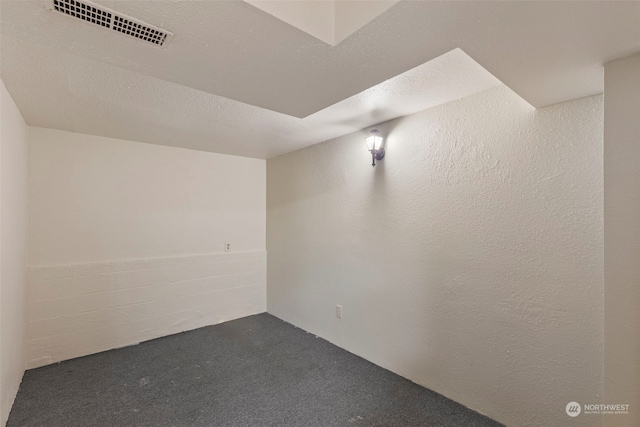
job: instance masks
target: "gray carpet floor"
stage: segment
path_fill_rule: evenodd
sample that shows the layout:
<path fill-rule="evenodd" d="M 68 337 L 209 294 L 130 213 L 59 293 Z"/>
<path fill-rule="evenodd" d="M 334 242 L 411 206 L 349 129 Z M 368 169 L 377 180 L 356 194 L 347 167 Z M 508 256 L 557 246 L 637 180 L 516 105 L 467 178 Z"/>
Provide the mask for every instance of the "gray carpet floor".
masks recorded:
<path fill-rule="evenodd" d="M 501 425 L 444 397 L 407 380 L 268 314 L 260 314 L 214 326 L 207 327 L 146 342 L 139 345 L 105 352 L 27 371 L 9 417 L 8 427 L 172 426 L 283 426 L 302 427 L 360 426 L 499 426 Z"/>

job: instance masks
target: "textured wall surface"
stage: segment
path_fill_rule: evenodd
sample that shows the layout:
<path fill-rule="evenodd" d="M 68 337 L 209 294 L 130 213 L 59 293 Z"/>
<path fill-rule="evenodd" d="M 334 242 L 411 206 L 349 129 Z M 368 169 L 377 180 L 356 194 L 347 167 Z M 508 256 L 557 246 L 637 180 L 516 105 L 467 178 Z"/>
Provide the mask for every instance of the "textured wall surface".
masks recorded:
<path fill-rule="evenodd" d="M 47 267 L 33 267 L 29 269 L 28 304 L 26 347 L 27 369 L 72 358 L 133 344 L 167 335 L 263 312 L 266 310 L 266 253 L 262 251 L 204 255 Z"/>
<path fill-rule="evenodd" d="M 28 135 L 29 129 L 3 83 L 0 80 L 0 262 L 0 425 L 4 426 L 24 372 L 24 358 L 23 354 L 24 342 L 25 293 L 27 260 L 27 235 Z"/>
<path fill-rule="evenodd" d="M 604 163 L 604 175 L 605 283 L 605 404 L 629 404 L 629 415 L 607 415 L 605 425 L 615 427 L 640 426 L 640 202 L 640 53 L 630 57 L 607 63 L 605 67 Z"/>
<path fill-rule="evenodd" d="M 603 382 L 603 281 L 602 96 L 591 97 L 534 111 L 506 88 L 497 88 L 380 126 L 387 138 L 385 159 L 372 169 L 362 134 L 353 134 L 269 160 L 267 166 L 268 312 L 508 425 L 527 426 L 602 425 L 599 416 L 567 417 L 564 406 L 571 400 L 601 402 Z M 343 320 L 334 317 L 336 303 L 344 306 Z"/>
<path fill-rule="evenodd" d="M 266 193 L 264 161 L 32 127 L 30 131 L 29 170 L 30 233 L 27 332 L 28 368 L 135 343 L 165 335 L 265 311 L 266 307 L 265 226 Z M 225 242 L 231 243 L 231 252 L 225 253 Z"/>
<path fill-rule="evenodd" d="M 222 252 L 229 241 L 234 251 L 265 250 L 265 206 L 266 202 L 265 161 L 127 141 L 33 127 L 30 131 L 30 220 L 29 261 L 31 266 L 86 263 Z"/>

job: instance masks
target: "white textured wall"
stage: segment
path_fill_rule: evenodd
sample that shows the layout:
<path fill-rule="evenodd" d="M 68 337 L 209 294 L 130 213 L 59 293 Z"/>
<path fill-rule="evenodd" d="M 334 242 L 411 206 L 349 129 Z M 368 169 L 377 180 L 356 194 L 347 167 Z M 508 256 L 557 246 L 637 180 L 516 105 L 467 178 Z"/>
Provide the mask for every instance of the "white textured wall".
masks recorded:
<path fill-rule="evenodd" d="M 71 358 L 94 353 L 263 312 L 266 306 L 266 255 L 264 251 L 202 255 L 49 267 L 32 267 L 29 271 L 27 342 L 26 346 L 27 368 L 32 368 Z"/>
<path fill-rule="evenodd" d="M 264 250 L 265 243 L 265 161 L 261 160 L 153 145 L 42 128 L 31 128 L 30 170 L 30 223 L 29 260 L 31 266 L 81 263 L 219 252 L 224 251 L 224 242 L 231 242 L 233 251 Z"/>
<path fill-rule="evenodd" d="M 40 128 L 31 128 L 29 156 L 30 213 L 28 314 L 27 319 L 27 364 L 31 367 L 135 343 L 165 335 L 265 311 L 266 307 L 265 224 L 265 161 L 113 139 Z M 232 244 L 232 252 L 224 253 L 225 241 Z"/>
<path fill-rule="evenodd" d="M 603 281 L 602 96 L 592 97 L 533 111 L 506 88 L 498 88 L 388 123 L 381 127 L 388 136 L 386 158 L 372 169 L 362 133 L 349 135 L 269 160 L 267 166 L 268 311 L 279 317 L 510 426 L 602 425 L 598 415 L 569 419 L 564 408 L 570 400 L 602 402 L 603 330 Z M 335 319 L 335 304 L 344 306 L 343 320 Z"/>
<path fill-rule="evenodd" d="M 605 67 L 604 161 L 604 168 L 605 284 L 605 401 L 610 404 L 629 404 L 630 415 L 608 415 L 604 425 L 615 427 L 640 426 L 640 420 L 640 53 L 630 57 L 607 63 Z"/>
<path fill-rule="evenodd" d="M 25 295 L 27 256 L 27 218 L 28 128 L 13 100 L 0 80 L 0 271 L 0 425 L 4 426 L 24 372 L 24 358 L 23 353 L 24 341 Z"/>

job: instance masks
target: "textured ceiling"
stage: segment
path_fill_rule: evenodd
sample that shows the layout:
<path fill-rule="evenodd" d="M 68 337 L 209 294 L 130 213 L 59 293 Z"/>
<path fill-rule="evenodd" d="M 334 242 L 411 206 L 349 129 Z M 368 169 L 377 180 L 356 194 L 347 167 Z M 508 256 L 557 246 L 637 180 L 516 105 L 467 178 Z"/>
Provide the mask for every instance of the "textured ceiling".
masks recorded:
<path fill-rule="evenodd" d="M 313 0 L 286 1 L 278 0 L 243 0 L 246 2 L 333 46 L 335 46 L 395 4 L 400 0 L 353 1 Z"/>
<path fill-rule="evenodd" d="M 400 1 L 334 47 L 242 1 L 100 1 L 96 2 L 175 33 L 167 49 L 158 49 L 138 41 L 46 10 L 42 1 L 1 1 L 1 76 L 29 124 L 120 138 L 255 157 L 267 158 L 477 92 L 499 83 L 464 52 L 534 106 L 542 106 L 602 92 L 602 63 L 640 51 L 640 2 L 446 2 Z"/>
<path fill-rule="evenodd" d="M 499 81 L 459 49 L 453 51 L 303 119 L 260 108 L 117 67 L 65 53 L 58 52 L 4 37 L 2 48 L 3 79 L 30 125 L 61 129 L 116 138 L 259 158 L 269 158 L 297 149 L 366 128 L 371 125 L 458 99 L 500 85 Z M 41 78 L 35 79 L 23 70 L 36 70 Z"/>

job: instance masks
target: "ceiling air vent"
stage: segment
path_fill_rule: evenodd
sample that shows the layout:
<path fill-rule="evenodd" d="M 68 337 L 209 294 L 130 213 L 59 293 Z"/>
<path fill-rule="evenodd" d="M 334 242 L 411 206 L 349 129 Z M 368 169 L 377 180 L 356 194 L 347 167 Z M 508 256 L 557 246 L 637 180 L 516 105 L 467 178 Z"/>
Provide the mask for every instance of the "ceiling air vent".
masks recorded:
<path fill-rule="evenodd" d="M 157 46 L 165 47 L 173 37 L 172 33 L 123 14 L 87 1 L 69 0 L 45 0 L 47 9 L 122 33 Z"/>

